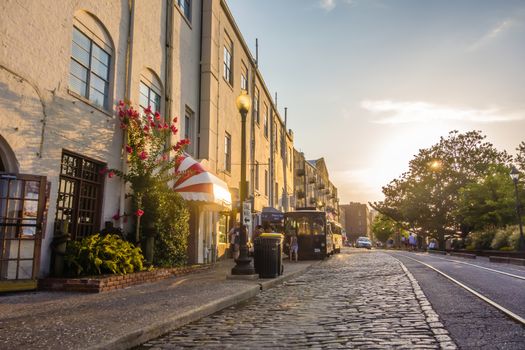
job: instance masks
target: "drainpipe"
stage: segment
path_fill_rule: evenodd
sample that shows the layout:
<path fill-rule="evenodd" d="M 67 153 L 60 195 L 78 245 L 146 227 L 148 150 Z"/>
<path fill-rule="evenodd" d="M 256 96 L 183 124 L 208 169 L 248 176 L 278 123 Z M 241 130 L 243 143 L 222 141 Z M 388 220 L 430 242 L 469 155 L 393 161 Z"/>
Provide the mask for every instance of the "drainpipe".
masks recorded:
<path fill-rule="evenodd" d="M 125 73 L 124 90 L 124 100 L 129 102 L 131 95 L 131 81 L 132 53 L 134 22 L 134 18 L 135 0 L 129 0 L 128 3 L 129 12 L 128 23 L 128 29 L 126 47 Z M 125 212 L 126 192 L 126 185 L 123 181 L 120 187 L 119 209 L 119 213 L 123 214 Z M 121 150 L 122 165 L 121 163 L 122 172 L 127 173 L 127 157 L 123 150 L 124 146 Z M 125 145 L 127 142 L 127 132 L 124 130 L 122 137 L 122 144 Z M 123 228 L 123 223 L 120 223 L 120 227 Z"/>
<path fill-rule="evenodd" d="M 165 117 L 171 119 L 172 111 L 171 112 L 172 106 L 172 80 L 173 58 L 172 60 L 173 52 L 173 9 L 174 5 L 172 0 L 167 0 L 166 3 L 167 8 L 166 9 L 165 36 L 166 34 L 165 51 L 165 55 L 166 63 L 164 84 L 165 86 Z M 166 150 L 171 146 L 171 137 L 167 139 Z"/>

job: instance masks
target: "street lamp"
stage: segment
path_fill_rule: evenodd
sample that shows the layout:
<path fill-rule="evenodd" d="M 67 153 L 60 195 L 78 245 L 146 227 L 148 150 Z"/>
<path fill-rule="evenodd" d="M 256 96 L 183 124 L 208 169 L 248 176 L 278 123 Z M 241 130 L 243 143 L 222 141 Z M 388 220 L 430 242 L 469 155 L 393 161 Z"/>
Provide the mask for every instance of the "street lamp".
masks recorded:
<path fill-rule="evenodd" d="M 231 271 L 232 275 L 252 275 L 256 272 L 251 264 L 251 259 L 249 256 L 249 252 L 247 244 L 247 232 L 245 222 L 243 206 L 247 196 L 246 173 L 246 117 L 251 105 L 250 97 L 244 92 L 236 98 L 236 106 L 241 115 L 242 128 L 241 131 L 241 168 L 240 191 L 241 210 L 240 215 L 241 222 L 240 229 L 240 248 L 239 257 L 235 260 L 236 264 Z"/>
<path fill-rule="evenodd" d="M 510 175 L 514 183 L 515 188 L 516 204 L 516 209 L 518 220 L 520 232 L 518 250 L 521 251 L 525 250 L 525 239 L 523 233 L 523 229 L 521 215 L 521 205 L 520 203 L 518 187 L 519 173 L 519 172 L 514 165 L 513 167 L 512 165 Z"/>

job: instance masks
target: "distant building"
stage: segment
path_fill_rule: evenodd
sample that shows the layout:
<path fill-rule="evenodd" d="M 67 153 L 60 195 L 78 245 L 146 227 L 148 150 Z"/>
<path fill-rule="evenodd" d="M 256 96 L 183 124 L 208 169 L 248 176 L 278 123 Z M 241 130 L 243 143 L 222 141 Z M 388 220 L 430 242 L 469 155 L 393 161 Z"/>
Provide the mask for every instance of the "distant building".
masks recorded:
<path fill-rule="evenodd" d="M 371 238 L 371 220 L 370 212 L 368 208 L 367 204 L 359 203 L 355 202 L 351 202 L 346 205 L 340 205 L 340 212 L 344 222 L 344 227 L 346 231 L 348 240 L 352 242 L 356 240 L 359 236 L 366 236 Z"/>

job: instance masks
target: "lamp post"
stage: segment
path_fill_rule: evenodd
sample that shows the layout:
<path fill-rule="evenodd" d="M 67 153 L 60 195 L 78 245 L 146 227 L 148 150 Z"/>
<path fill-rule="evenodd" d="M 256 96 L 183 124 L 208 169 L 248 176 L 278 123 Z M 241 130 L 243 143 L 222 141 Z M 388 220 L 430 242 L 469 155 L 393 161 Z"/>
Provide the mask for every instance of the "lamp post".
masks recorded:
<path fill-rule="evenodd" d="M 236 100 L 236 104 L 241 116 L 242 127 L 241 132 L 241 168 L 240 191 L 240 199 L 241 205 L 240 220 L 241 224 L 240 229 L 240 251 L 239 257 L 235 260 L 236 264 L 231 271 L 232 275 L 252 275 L 256 273 L 251 263 L 251 259 L 249 256 L 249 250 L 247 244 L 247 230 L 246 230 L 243 206 L 247 196 L 246 175 L 246 117 L 251 105 L 250 97 L 245 93 L 241 93 Z"/>
<path fill-rule="evenodd" d="M 516 200 L 516 209 L 518 220 L 520 232 L 519 242 L 518 249 L 520 251 L 524 251 L 525 249 L 525 239 L 523 233 L 523 228 L 521 216 L 521 206 L 519 196 L 518 185 L 519 175 L 519 171 L 515 168 L 517 167 L 512 166 L 511 170 L 510 175 L 514 183 Z"/>

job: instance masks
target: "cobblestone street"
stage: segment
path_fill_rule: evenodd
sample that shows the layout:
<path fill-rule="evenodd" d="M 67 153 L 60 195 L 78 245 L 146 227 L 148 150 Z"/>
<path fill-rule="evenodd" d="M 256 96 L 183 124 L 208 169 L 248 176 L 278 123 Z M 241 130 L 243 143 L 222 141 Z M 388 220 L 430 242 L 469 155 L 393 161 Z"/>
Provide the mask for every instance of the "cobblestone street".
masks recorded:
<path fill-rule="evenodd" d="M 396 259 L 384 253 L 368 252 L 358 253 L 354 251 L 347 251 L 313 267 L 305 274 L 280 286 L 262 293 L 253 300 L 202 319 L 142 345 L 139 349 L 220 348 L 231 348 L 235 347 L 256 349 L 265 348 L 331 348 L 382 349 L 386 348 L 407 349 L 452 349 L 456 347 L 413 278 Z"/>

